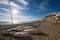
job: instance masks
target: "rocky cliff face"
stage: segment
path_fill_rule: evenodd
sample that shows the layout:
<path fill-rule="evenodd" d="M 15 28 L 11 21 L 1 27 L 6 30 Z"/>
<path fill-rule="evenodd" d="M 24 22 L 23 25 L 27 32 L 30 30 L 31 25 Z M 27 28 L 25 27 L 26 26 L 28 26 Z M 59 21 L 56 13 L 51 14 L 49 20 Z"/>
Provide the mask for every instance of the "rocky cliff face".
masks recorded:
<path fill-rule="evenodd" d="M 43 20 L 47 22 L 54 23 L 60 23 L 60 13 L 58 13 L 54 14 L 45 16 Z"/>

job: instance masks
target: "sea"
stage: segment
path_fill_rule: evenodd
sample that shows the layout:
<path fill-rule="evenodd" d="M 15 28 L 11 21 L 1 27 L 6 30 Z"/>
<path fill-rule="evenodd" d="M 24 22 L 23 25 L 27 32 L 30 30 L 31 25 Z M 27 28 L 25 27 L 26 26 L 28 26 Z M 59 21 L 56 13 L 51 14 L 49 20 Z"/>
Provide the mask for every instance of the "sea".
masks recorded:
<path fill-rule="evenodd" d="M 0 20 L 0 25 L 11 25 L 12 23 L 10 22 L 1 22 Z M 29 22 L 21 22 L 19 23 L 14 23 L 12 24 L 18 24 L 27 23 L 31 23 Z"/>
<path fill-rule="evenodd" d="M 0 25 L 8 25 L 12 23 L 9 22 L 0 22 Z"/>
<path fill-rule="evenodd" d="M 12 22 L 6 21 L 0 21 L 0 25 L 11 25 L 12 24 Z M 13 23 L 13 24 L 19 24 L 15 22 L 14 22 Z"/>

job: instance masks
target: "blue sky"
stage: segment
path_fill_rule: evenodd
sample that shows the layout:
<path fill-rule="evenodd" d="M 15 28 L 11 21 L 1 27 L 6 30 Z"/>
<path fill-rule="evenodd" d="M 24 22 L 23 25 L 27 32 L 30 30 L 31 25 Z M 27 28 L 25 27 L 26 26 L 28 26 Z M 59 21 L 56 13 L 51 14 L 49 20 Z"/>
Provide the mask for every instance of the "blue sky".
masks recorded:
<path fill-rule="evenodd" d="M 17 19 L 19 15 L 19 19 L 21 22 L 25 21 L 29 21 L 42 20 L 45 15 L 48 14 L 52 14 L 58 12 L 60 12 L 60 0 L 4 0 L 0 0 L 0 21 L 11 21 L 10 16 L 10 11 L 9 7 L 11 8 L 11 11 L 13 19 L 14 22 L 18 22 L 18 19 Z M 10 5 L 9 5 L 9 1 L 10 1 Z M 18 15 L 18 16 L 17 17 L 17 15 Z"/>

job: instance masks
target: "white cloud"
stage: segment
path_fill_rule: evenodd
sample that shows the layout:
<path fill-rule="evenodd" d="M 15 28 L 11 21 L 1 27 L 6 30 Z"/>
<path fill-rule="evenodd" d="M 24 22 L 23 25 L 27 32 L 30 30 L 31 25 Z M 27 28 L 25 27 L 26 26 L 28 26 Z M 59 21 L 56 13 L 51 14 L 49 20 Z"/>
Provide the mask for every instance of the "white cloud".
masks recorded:
<path fill-rule="evenodd" d="M 19 9 L 23 9 L 24 11 L 25 8 L 18 5 L 19 4 L 14 3 L 14 1 L 11 1 L 10 4 L 11 6 L 16 8 Z"/>
<path fill-rule="evenodd" d="M 37 20 L 38 20 L 40 19 L 34 16 L 28 16 L 20 15 L 16 16 L 18 15 L 14 15 L 12 16 L 13 18 L 13 22 L 15 22 L 15 23 L 20 21 L 21 22 L 27 22 Z M 11 17 L 8 13 L 6 16 L 7 17 Z M 19 18 L 19 19 L 18 21 L 18 16 Z M 10 19 L 9 21 L 11 21 Z M 7 18 L 7 20 L 8 20 L 8 19 Z"/>
<path fill-rule="evenodd" d="M 15 10 L 13 9 L 11 13 L 12 13 L 12 17 L 14 22 L 18 22 L 18 17 L 19 17 L 20 22 L 23 22 L 23 21 L 34 21 L 34 20 L 38 20 L 38 18 L 34 16 L 25 16 L 21 13 L 22 15 L 18 15 L 18 13 L 20 13 L 16 8 Z M 6 22 L 7 20 L 11 21 L 11 15 L 8 13 L 9 11 L 5 14 L 5 18 L 8 17 L 9 19 L 6 19 Z M 3 8 L 1 9 L 8 10 Z M 16 10 L 18 11 L 16 12 Z M 14 10 L 14 12 L 13 11 Z M 14 14 L 13 13 L 14 13 Z M 2 19 L 3 20 L 3 19 Z M 4 20 L 5 20 L 5 19 Z M 0 20 L 1 21 L 1 20 Z"/>
<path fill-rule="evenodd" d="M 39 5 L 38 9 L 39 8 L 37 11 L 45 11 L 49 8 L 47 8 L 48 4 L 49 1 L 50 3 L 50 0 L 45 0 Z"/>
<path fill-rule="evenodd" d="M 24 5 L 28 5 L 29 3 L 25 0 L 17 0 L 20 2 Z"/>
<path fill-rule="evenodd" d="M 11 1 L 10 4 L 10 6 L 15 7 L 15 8 L 24 10 L 25 8 L 15 3 L 13 2 L 15 1 Z M 9 0 L 1 0 L 0 3 L 2 4 L 9 5 Z"/>
<path fill-rule="evenodd" d="M 20 23 L 18 22 L 22 23 L 32 21 L 38 20 L 40 19 L 34 16 L 30 16 L 18 15 L 18 17 L 15 13 L 13 16 L 12 14 L 13 21 L 13 23 Z M 11 23 L 12 19 L 11 21 L 11 15 L 7 13 L 8 14 L 5 14 L 5 19 L 1 19 L 0 21 L 3 21 L 1 20 L 6 21 L 10 21 Z M 7 16 L 9 19 L 6 18 Z M 19 20 L 18 18 L 19 16 Z"/>
<path fill-rule="evenodd" d="M 4 8 L 0 8 L 1 9 L 6 11 L 10 11 L 8 9 Z"/>
<path fill-rule="evenodd" d="M 34 16 L 20 16 L 20 21 L 24 22 L 25 20 L 26 22 L 38 20 L 40 19 Z"/>
<path fill-rule="evenodd" d="M 18 21 L 17 17 L 19 16 L 20 21 L 29 21 L 38 20 L 38 18 L 34 16 L 27 16 L 19 15 L 17 16 L 17 14 L 12 14 L 13 20 L 14 22 L 18 22 Z M 13 2 L 15 1 L 11 1 L 10 5 L 13 7 L 15 7 L 21 9 L 26 9 L 22 7 L 15 3 Z M 24 5 L 27 6 L 29 3 L 27 1 L 23 0 L 17 0 L 20 2 Z M 1 0 L 0 3 L 2 4 L 9 5 L 9 4 L 8 0 Z M 9 10 L 4 8 L 0 8 L 6 11 L 8 11 L 6 15 L 5 13 L 5 16 L 10 18 L 11 17 L 9 13 L 8 15 Z M 9 20 L 9 21 L 11 20 L 7 19 L 5 20 Z M 18 13 L 20 13 L 19 11 Z M 28 7 L 28 9 L 29 9 L 29 8 Z"/>
<path fill-rule="evenodd" d="M 8 1 L 9 0 L 0 0 L 0 3 L 9 4 Z"/>

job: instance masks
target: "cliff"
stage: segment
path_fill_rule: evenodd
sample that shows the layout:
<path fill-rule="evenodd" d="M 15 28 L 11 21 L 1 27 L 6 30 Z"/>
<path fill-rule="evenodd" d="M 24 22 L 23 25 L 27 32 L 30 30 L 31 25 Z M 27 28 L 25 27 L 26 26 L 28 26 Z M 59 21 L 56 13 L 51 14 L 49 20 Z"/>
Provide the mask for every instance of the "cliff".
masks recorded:
<path fill-rule="evenodd" d="M 46 15 L 43 20 L 44 21 L 51 23 L 60 23 L 60 13 L 58 13 L 54 14 Z"/>

